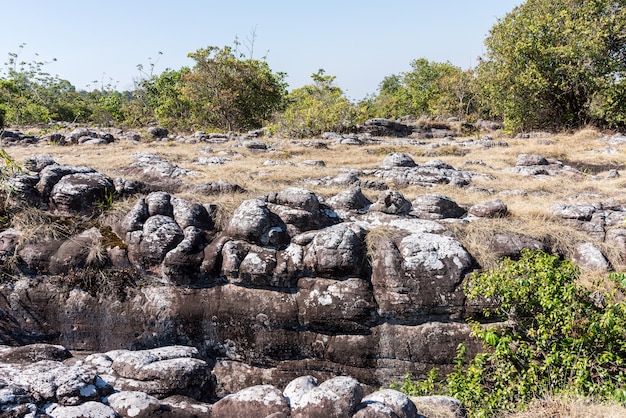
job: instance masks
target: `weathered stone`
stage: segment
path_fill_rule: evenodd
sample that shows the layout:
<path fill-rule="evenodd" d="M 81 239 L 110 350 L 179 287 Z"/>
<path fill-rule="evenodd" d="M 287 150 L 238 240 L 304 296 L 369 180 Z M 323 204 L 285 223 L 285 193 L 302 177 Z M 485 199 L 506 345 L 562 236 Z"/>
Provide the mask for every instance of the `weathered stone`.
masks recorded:
<path fill-rule="evenodd" d="M 507 257 L 515 259 L 519 258 L 522 250 L 526 249 L 548 251 L 547 246 L 541 241 L 531 237 L 511 232 L 503 232 L 499 233 L 496 233 L 490 236 L 484 241 L 489 253 L 496 259 L 501 259 Z"/>
<path fill-rule="evenodd" d="M 411 202 L 405 199 L 403 195 L 400 192 L 387 190 L 381 193 L 376 201 L 370 206 L 368 210 L 374 212 L 374 211 L 398 215 L 407 215 L 411 210 Z"/>
<path fill-rule="evenodd" d="M 363 390 L 358 381 L 350 377 L 342 376 L 327 380 L 307 392 L 296 402 L 293 398 L 291 401 L 291 416 L 294 418 L 337 418 L 350 417 L 355 413 L 357 405 L 360 403 L 363 395 Z"/>
<path fill-rule="evenodd" d="M 583 268 L 586 269 L 601 271 L 607 271 L 611 268 L 609 262 L 599 249 L 591 242 L 585 242 L 578 245 L 572 255 L 572 260 Z"/>
<path fill-rule="evenodd" d="M 73 270 L 80 269 L 88 266 L 95 267 L 101 267 L 105 265 L 107 260 L 106 254 L 101 244 L 102 234 L 97 228 L 93 227 L 64 241 L 58 248 L 56 252 L 49 257 L 49 271 L 54 274 L 67 273 Z"/>
<path fill-rule="evenodd" d="M 379 402 L 368 401 L 362 403 L 357 406 L 356 411 L 352 418 L 398 418 L 398 416 L 392 409 L 385 405 Z"/>
<path fill-rule="evenodd" d="M 466 210 L 460 207 L 457 203 L 447 196 L 436 194 L 426 194 L 418 196 L 411 204 L 412 206 L 411 214 L 424 219 L 436 219 L 459 218 L 466 214 Z"/>
<path fill-rule="evenodd" d="M 311 376 L 302 376 L 293 380 L 287 385 L 283 391 L 283 395 L 289 405 L 293 404 L 295 405 L 299 403 L 301 398 L 308 392 L 314 388 L 318 386 L 318 381 L 315 377 Z"/>
<path fill-rule="evenodd" d="M 403 393 L 395 390 L 387 389 L 382 389 L 384 390 L 377 391 L 363 398 L 362 403 L 375 402 L 383 404 L 393 410 L 394 413 L 400 418 L 417 418 L 417 410 L 413 402 Z"/>
<path fill-rule="evenodd" d="M 24 161 L 24 165 L 28 170 L 36 172 L 40 172 L 44 168 L 51 165 L 56 164 L 56 162 L 52 156 L 48 154 L 34 154 L 29 157 Z"/>
<path fill-rule="evenodd" d="M 122 391 L 110 395 L 106 398 L 107 404 L 123 417 L 136 418 L 149 418 L 158 414 L 161 410 L 161 404 L 158 399 L 145 393 L 136 391 Z"/>
<path fill-rule="evenodd" d="M 172 218 L 162 215 L 156 215 L 148 218 L 145 222 L 142 229 L 140 242 L 136 245 L 129 245 L 129 256 L 130 260 L 136 263 L 147 267 L 159 265 L 163 260 L 166 254 L 177 246 L 184 238 L 184 233 Z"/>
<path fill-rule="evenodd" d="M 269 211 L 266 203 L 257 199 L 245 200 L 235 211 L 230 221 L 225 230 L 225 233 L 233 238 L 246 240 L 263 246 L 280 247 L 286 246 L 289 241 L 289 237 L 286 231 L 286 226 L 278 216 Z"/>
<path fill-rule="evenodd" d="M 153 127 L 155 126 L 148 128 L 147 133 L 153 137 L 154 138 L 159 139 L 167 137 L 169 133 L 167 129 L 159 127 Z"/>
<path fill-rule="evenodd" d="M 305 267 L 314 274 L 325 275 L 331 275 L 338 277 L 351 275 L 358 276 L 364 264 L 364 244 L 361 238 L 345 223 L 341 223 L 321 230 L 315 234 L 313 239 L 306 249 L 303 262 Z"/>
<path fill-rule="evenodd" d="M 591 204 L 585 203 L 579 203 L 577 204 L 556 204 L 550 207 L 550 212 L 555 216 L 559 217 L 563 219 L 570 219 L 582 221 L 591 221 L 593 214 L 597 211 L 596 207 Z"/>
<path fill-rule="evenodd" d="M 416 165 L 414 160 L 407 154 L 403 153 L 394 152 L 389 154 L 384 158 L 379 167 L 385 169 L 390 169 L 396 167 L 413 167 Z"/>
<path fill-rule="evenodd" d="M 116 412 L 110 407 L 98 402 L 90 401 L 83 404 L 75 406 L 64 406 L 56 404 L 51 404 L 45 408 L 45 413 L 52 418 L 83 418 L 87 417 L 92 418 L 117 418 L 118 416 Z"/>
<path fill-rule="evenodd" d="M 76 173 L 63 176 L 52 188 L 50 195 L 50 206 L 56 212 L 65 215 L 71 215 L 78 214 L 82 215 L 94 213 L 97 209 L 97 204 L 105 200 L 107 193 L 112 194 L 115 189 L 112 180 L 107 176 L 100 173 L 94 172 L 92 173 Z"/>
<path fill-rule="evenodd" d="M 433 415 L 438 414 L 446 414 L 455 418 L 466 418 L 466 412 L 464 407 L 458 399 L 446 396 L 420 396 L 418 397 L 412 397 L 411 399 L 417 407 L 419 413 L 422 413 L 428 416 L 429 413 Z"/>
<path fill-rule="evenodd" d="M 468 212 L 472 215 L 479 217 L 486 218 L 499 218 L 504 217 L 508 215 L 508 207 L 502 200 L 498 199 L 488 201 L 479 203 L 471 206 Z"/>
<path fill-rule="evenodd" d="M 71 357 L 71 353 L 64 347 L 59 345 L 43 344 L 31 344 L 19 347 L 4 347 L 0 348 L 0 362 L 25 364 L 32 363 L 43 360 L 63 361 Z"/>
<path fill-rule="evenodd" d="M 260 385 L 247 388 L 221 399 L 213 405 L 211 417 L 216 418 L 225 418 L 249 416 L 254 411 L 254 416 L 264 417 L 285 418 L 290 417 L 289 405 L 280 390 L 273 386 L 269 385 Z"/>
<path fill-rule="evenodd" d="M 521 167 L 547 165 L 549 164 L 548 160 L 544 157 L 539 155 L 525 154 L 520 154 L 516 163 L 516 166 Z"/>
<path fill-rule="evenodd" d="M 372 203 L 362 192 L 360 187 L 351 187 L 328 199 L 328 205 L 336 210 L 357 211 L 362 211 L 367 210 Z"/>

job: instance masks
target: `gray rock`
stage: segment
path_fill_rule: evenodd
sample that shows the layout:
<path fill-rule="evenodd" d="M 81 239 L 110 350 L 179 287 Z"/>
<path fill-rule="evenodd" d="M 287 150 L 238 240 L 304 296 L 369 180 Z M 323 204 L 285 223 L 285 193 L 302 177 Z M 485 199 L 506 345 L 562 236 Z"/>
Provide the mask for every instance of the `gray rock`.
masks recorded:
<path fill-rule="evenodd" d="M 458 399 L 446 396 L 420 396 L 418 397 L 412 397 L 411 399 L 417 407 L 419 413 L 428 414 L 429 411 L 434 411 L 435 414 L 438 411 L 443 414 L 451 414 L 452 417 L 457 418 L 466 418 L 466 412 L 464 407 Z"/>
<path fill-rule="evenodd" d="M 447 196 L 436 194 L 427 194 L 418 196 L 411 204 L 412 206 L 411 214 L 412 214 L 420 218 L 438 220 L 436 219 L 459 218 L 466 214 L 465 209 L 461 208 L 456 202 Z"/>
<path fill-rule="evenodd" d="M 356 411 L 356 407 L 361 401 L 363 394 L 363 390 L 358 381 L 348 376 L 341 376 L 327 380 L 318 386 L 306 392 L 297 402 L 292 399 L 291 406 L 291 416 L 294 418 L 310 418 L 351 417 Z"/>
<path fill-rule="evenodd" d="M 516 163 L 516 167 L 525 167 L 534 166 L 547 165 L 549 164 L 548 160 L 544 157 L 539 155 L 527 154 L 520 154 Z"/>
<path fill-rule="evenodd" d="M 412 167 L 416 166 L 415 162 L 408 154 L 395 152 L 389 154 L 384 158 L 379 167 L 383 169 L 389 169 L 397 167 Z"/>
<path fill-rule="evenodd" d="M 354 275 L 358 275 L 363 267 L 364 259 L 364 244 L 361 238 L 345 223 L 341 223 L 321 230 L 315 234 L 313 239 L 306 249 L 304 256 L 304 264 L 307 269 L 315 274 L 326 275 L 332 275 L 335 277 Z"/>
<path fill-rule="evenodd" d="M 169 132 L 167 129 L 159 127 L 152 127 L 148 128 L 147 133 L 156 139 L 160 139 L 164 138 L 168 136 Z"/>
<path fill-rule="evenodd" d="M 364 402 L 357 406 L 356 411 L 352 418 L 398 418 L 398 415 L 389 407 L 379 402 L 367 401 L 369 402 Z"/>
<path fill-rule="evenodd" d="M 330 198 L 327 202 L 329 206 L 336 210 L 357 211 L 362 211 L 367 210 L 372 203 L 361 191 L 361 187 L 351 187 Z"/>
<path fill-rule="evenodd" d="M 214 404 L 211 413 L 212 418 L 225 418 L 249 416 L 254 410 L 254 416 L 265 417 L 286 418 L 290 417 L 290 410 L 286 400 L 280 390 L 273 386 L 269 385 L 257 385 L 242 390 L 234 394 L 224 397 Z"/>
<path fill-rule="evenodd" d="M 158 399 L 145 393 L 136 391 L 122 391 L 109 395 L 106 399 L 107 404 L 123 417 L 142 418 L 147 418 L 155 416 L 161 409 L 161 404 Z"/>
<path fill-rule="evenodd" d="M 389 214 L 402 215 L 408 214 L 411 210 L 411 202 L 405 199 L 403 195 L 400 192 L 387 190 L 381 193 L 376 201 L 369 207 L 368 211 L 373 212 L 381 212 Z"/>
<path fill-rule="evenodd" d="M 590 221 L 593 215 L 597 210 L 595 206 L 591 204 L 587 203 L 578 203 L 576 204 L 556 204 L 550 207 L 549 209 L 552 215 L 559 217 L 563 219 L 569 219 L 583 221 Z"/>
<path fill-rule="evenodd" d="M 151 193 L 145 197 L 145 201 L 147 208 L 148 217 L 157 215 L 161 215 L 169 217 L 173 217 L 173 208 L 171 202 L 171 196 L 169 193 L 161 191 Z"/>
<path fill-rule="evenodd" d="M 471 206 L 468 212 L 472 215 L 479 217 L 486 218 L 498 218 L 505 217 L 509 214 L 507 205 L 503 201 L 499 199 L 495 199 L 488 201 L 479 203 Z"/>
<path fill-rule="evenodd" d="M 51 404 L 45 408 L 45 413 L 52 418 L 83 418 L 87 417 L 92 418 L 118 418 L 118 414 L 111 407 L 98 402 L 90 401 L 83 404 L 75 406 L 64 406 L 56 404 Z"/>
<path fill-rule="evenodd" d="M 400 418 L 417 418 L 417 410 L 413 402 L 403 393 L 392 389 L 382 389 L 384 390 L 377 391 L 363 398 L 363 403 L 371 402 L 375 402 L 383 404 L 392 409 L 395 414 Z"/>
<path fill-rule="evenodd" d="M 591 242 L 585 242 L 578 245 L 572 255 L 572 260 L 583 268 L 586 269 L 600 271 L 607 271 L 610 269 L 610 265 L 608 261 L 601 251 Z"/>
<path fill-rule="evenodd" d="M 55 160 L 51 155 L 47 154 L 37 154 L 29 156 L 24 162 L 24 165 L 28 170 L 36 172 L 40 172 L 44 168 L 51 165 L 56 164 Z"/>
<path fill-rule="evenodd" d="M 286 226 L 279 217 L 271 212 L 268 208 L 266 203 L 257 199 L 245 200 L 235 211 L 229 223 L 225 229 L 226 234 L 235 238 L 249 241 L 263 246 L 278 247 L 282 247 L 287 245 L 289 241 L 289 237 L 286 231 Z"/>
<path fill-rule="evenodd" d="M 65 175 L 53 186 L 50 196 L 50 206 L 58 213 L 66 215 L 75 215 L 73 214 L 88 215 L 94 213 L 97 209 L 97 205 L 105 199 L 107 193 L 112 194 L 115 188 L 111 179 L 107 176 L 101 173 L 94 172 L 92 173 L 78 173 Z"/>
<path fill-rule="evenodd" d="M 308 392 L 314 388 L 318 386 L 318 381 L 315 377 L 311 376 L 301 376 L 289 382 L 283 391 L 283 395 L 289 405 L 294 404 L 298 404 L 301 398 Z"/>

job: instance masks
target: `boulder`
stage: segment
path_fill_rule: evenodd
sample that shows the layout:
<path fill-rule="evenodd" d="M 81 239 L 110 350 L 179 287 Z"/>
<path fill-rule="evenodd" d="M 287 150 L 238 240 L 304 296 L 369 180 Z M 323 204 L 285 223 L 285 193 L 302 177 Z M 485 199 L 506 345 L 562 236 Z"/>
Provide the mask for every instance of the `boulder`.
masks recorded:
<path fill-rule="evenodd" d="M 360 187 L 351 187 L 330 198 L 327 202 L 330 207 L 336 210 L 355 211 L 366 211 L 372 203 L 362 192 Z"/>
<path fill-rule="evenodd" d="M 403 393 L 392 389 L 382 389 L 371 394 L 363 398 L 362 402 L 366 404 L 370 402 L 379 403 L 388 407 L 400 418 L 418 418 L 417 410 L 413 402 Z"/>
<path fill-rule="evenodd" d="M 136 418 L 149 418 L 158 414 L 162 410 L 160 401 L 156 398 L 145 393 L 136 391 L 122 391 L 110 395 L 106 398 L 107 404 L 123 417 Z"/>
<path fill-rule="evenodd" d="M 379 167 L 383 169 L 389 169 L 397 167 L 415 167 L 416 165 L 415 161 L 407 154 L 403 153 L 394 152 L 387 155 L 380 164 Z"/>
<path fill-rule="evenodd" d="M 320 385 L 309 390 L 298 400 L 291 399 L 291 414 L 292 418 L 336 418 L 351 417 L 356 411 L 356 407 L 360 403 L 363 396 L 363 390 L 358 381 L 351 377 L 345 376 L 341 376 L 324 381 Z"/>
<path fill-rule="evenodd" d="M 486 218 L 498 218 L 505 217 L 509 214 L 507 205 L 503 201 L 499 199 L 495 199 L 484 202 L 476 204 L 471 206 L 468 212 L 472 215 L 479 217 Z"/>
<path fill-rule="evenodd" d="M 448 196 L 437 194 L 425 194 L 417 197 L 411 204 L 412 209 L 411 214 L 420 218 L 438 220 L 438 219 L 459 218 L 466 214 L 466 210 L 462 208 L 453 200 Z"/>
<path fill-rule="evenodd" d="M 327 276 L 331 276 L 337 278 L 344 276 L 358 276 L 364 266 L 364 243 L 360 235 L 365 231 L 359 231 L 356 225 L 341 223 L 336 225 L 325 228 L 315 233 L 313 238 L 310 243 L 306 247 L 303 260 L 304 267 L 314 275 Z M 356 233 L 352 228 L 357 228 Z"/>
<path fill-rule="evenodd" d="M 108 196 L 112 196 L 115 190 L 112 180 L 107 176 L 101 173 L 95 172 L 91 173 L 81 173 L 69 174 L 62 177 L 53 187 L 50 194 L 50 207 L 57 213 L 64 215 L 89 215 L 94 213 L 98 208 L 98 204 L 103 203 Z"/>
<path fill-rule="evenodd" d="M 398 215 L 407 215 L 411 210 L 411 202 L 405 199 L 403 195 L 400 192 L 387 190 L 381 193 L 376 201 L 369 207 L 368 211 L 374 212 L 374 211 Z"/>
<path fill-rule="evenodd" d="M 229 223 L 225 229 L 226 234 L 236 239 L 242 239 L 262 246 L 275 247 L 285 247 L 289 242 L 289 236 L 286 230 L 286 226 L 280 218 L 269 210 L 266 203 L 257 199 L 251 199 L 243 202 L 235 211 Z"/>
<path fill-rule="evenodd" d="M 47 415 L 53 418 L 83 418 L 87 417 L 94 418 L 117 418 L 118 414 L 111 407 L 98 402 L 90 401 L 83 404 L 75 406 L 63 406 L 55 403 L 46 406 L 44 410 Z"/>
<path fill-rule="evenodd" d="M 211 418 L 226 418 L 250 416 L 253 410 L 253 416 L 265 417 L 286 418 L 290 417 L 290 408 L 285 398 L 280 390 L 273 386 L 269 385 L 260 385 L 247 388 L 221 399 L 212 406 Z"/>

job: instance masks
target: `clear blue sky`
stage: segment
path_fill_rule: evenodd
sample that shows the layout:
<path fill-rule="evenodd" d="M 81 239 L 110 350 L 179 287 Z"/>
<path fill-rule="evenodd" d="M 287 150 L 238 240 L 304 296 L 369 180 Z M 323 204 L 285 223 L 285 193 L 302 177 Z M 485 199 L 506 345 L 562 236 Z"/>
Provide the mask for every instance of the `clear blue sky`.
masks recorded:
<path fill-rule="evenodd" d="M 375 92 L 385 76 L 410 70 L 410 61 L 420 58 L 441 62 L 448 61 L 464 69 L 474 66 L 483 51 L 483 42 L 492 26 L 523 0 L 388 0 L 384 1 L 354 0 L 281 1 L 275 0 L 156 0 L 148 1 L 126 0 L 4 0 L 2 6 L 2 33 L 0 37 L 0 62 L 4 64 L 8 53 L 18 52 L 20 44 L 26 43 L 19 57 L 23 60 L 58 60 L 45 66 L 46 71 L 69 81 L 79 89 L 110 82 L 119 90 L 133 89 L 133 80 L 139 78 L 138 63 L 148 67 L 151 58 L 157 74 L 166 68 L 178 69 L 194 64 L 186 55 L 202 47 L 231 45 L 237 36 L 243 42 L 255 29 L 254 58 L 266 57 L 271 70 L 285 72 L 291 89 L 310 83 L 311 74 L 322 68 L 330 75 L 336 75 L 336 83 L 352 99 L 357 100 Z"/>

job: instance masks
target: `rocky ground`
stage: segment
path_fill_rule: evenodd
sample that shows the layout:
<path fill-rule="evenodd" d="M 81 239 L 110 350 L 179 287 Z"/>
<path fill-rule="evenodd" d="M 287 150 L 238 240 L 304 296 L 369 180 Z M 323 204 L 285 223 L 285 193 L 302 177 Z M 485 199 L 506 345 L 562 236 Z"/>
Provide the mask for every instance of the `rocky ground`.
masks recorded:
<path fill-rule="evenodd" d="M 141 134 L 78 129 L 62 134 L 3 134 L 8 151 L 25 170 L 6 178 L 5 227 L 0 236 L 3 281 L 0 286 L 1 368 L 0 408 L 26 414 L 46 413 L 55 416 L 242 416 L 241 409 L 260 411 L 258 416 L 419 416 L 414 403 L 395 391 L 371 392 L 401 379 L 407 373 L 420 377 L 433 368 L 450 369 L 459 343 L 468 344 L 470 354 L 481 349 L 471 338 L 466 320 L 482 309 L 466 301 L 462 286 L 467 275 L 504 256 L 516 257 L 523 248 L 545 249 L 572 258 L 591 276 L 621 268 L 626 255 L 626 206 L 617 161 L 626 138 L 618 134 L 585 133 L 585 137 L 537 135 L 526 137 L 461 136 L 454 130 L 417 131 L 403 124 L 374 120 L 366 132 L 345 136 L 329 134 L 318 140 L 297 141 L 259 137 L 259 131 L 240 136 L 196 133 L 185 137 L 154 130 Z M 433 398 L 433 402 L 459 409 L 453 400 Z"/>

